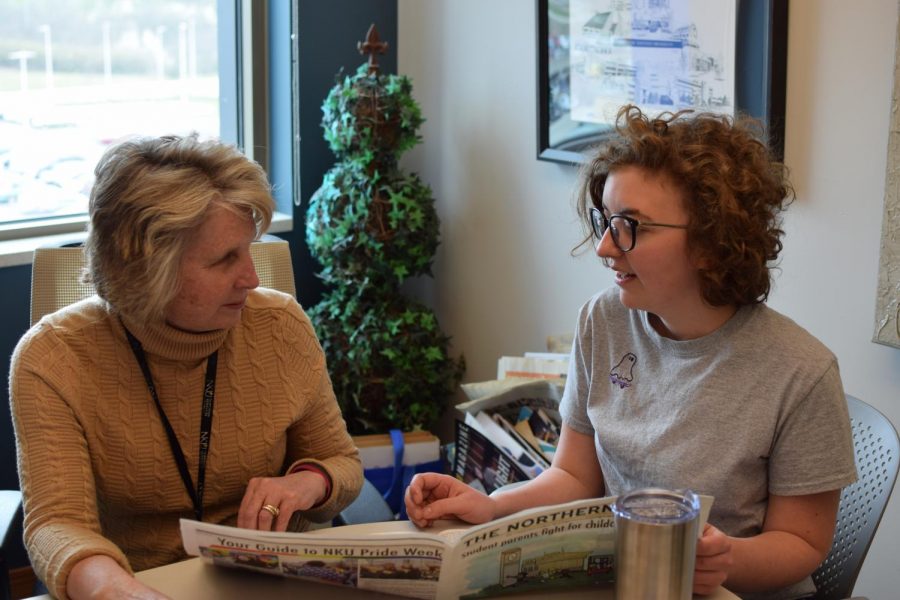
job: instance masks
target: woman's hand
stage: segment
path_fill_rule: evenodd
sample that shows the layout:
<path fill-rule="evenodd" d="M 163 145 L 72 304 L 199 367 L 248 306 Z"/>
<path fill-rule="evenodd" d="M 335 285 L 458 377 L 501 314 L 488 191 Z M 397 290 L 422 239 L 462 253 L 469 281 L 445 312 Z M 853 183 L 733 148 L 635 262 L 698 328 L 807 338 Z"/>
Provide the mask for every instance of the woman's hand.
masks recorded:
<path fill-rule="evenodd" d="M 327 489 L 327 483 L 322 475 L 313 471 L 301 471 L 280 477 L 262 477 L 252 478 L 249 482 L 238 513 L 237 527 L 270 531 L 286 531 L 292 515 L 295 511 L 308 509 L 324 499 Z"/>
<path fill-rule="evenodd" d="M 430 527 L 434 520 L 444 518 L 456 518 L 474 524 L 483 523 L 494 519 L 496 515 L 495 501 L 491 498 L 453 477 L 435 473 L 422 473 L 414 476 L 405 493 L 405 503 L 409 519 L 419 527 Z"/>
<path fill-rule="evenodd" d="M 717 528 L 707 523 L 704 528 L 702 536 L 697 542 L 693 589 L 693 593 L 703 595 L 711 594 L 716 588 L 724 583 L 733 564 L 733 558 L 732 547 L 730 538 Z"/>
<path fill-rule="evenodd" d="M 104 555 L 93 555 L 79 561 L 72 569 L 66 581 L 66 591 L 69 597 L 75 600 L 87 599 L 94 600 L 170 600 L 169 597 L 151 588 L 140 582 L 124 569 L 111 557 Z"/>

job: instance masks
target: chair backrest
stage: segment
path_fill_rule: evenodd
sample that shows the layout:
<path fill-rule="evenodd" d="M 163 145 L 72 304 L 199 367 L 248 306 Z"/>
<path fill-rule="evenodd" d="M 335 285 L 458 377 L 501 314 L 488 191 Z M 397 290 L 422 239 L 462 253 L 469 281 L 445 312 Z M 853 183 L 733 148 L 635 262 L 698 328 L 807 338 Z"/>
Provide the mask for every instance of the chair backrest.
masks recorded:
<path fill-rule="evenodd" d="M 816 600 L 828 600 L 849 598 L 894 486 L 898 473 L 900 446 L 897 432 L 889 420 L 875 408 L 854 397 L 846 395 L 851 422 L 858 481 L 842 490 L 833 543 L 829 554 L 812 576 L 817 589 Z"/>
<path fill-rule="evenodd" d="M 93 294 L 93 286 L 81 282 L 81 276 L 85 263 L 82 246 L 47 246 L 35 249 L 32 270 L 31 310 L 31 326 L 44 316 Z M 250 250 L 261 286 L 278 290 L 296 296 L 296 290 L 288 241 L 268 235 L 252 244 Z"/>
<path fill-rule="evenodd" d="M 260 286 L 290 294 L 296 299 L 297 295 L 289 243 L 285 240 L 266 234 L 262 239 L 251 244 L 250 250 L 256 271 L 260 281 Z"/>

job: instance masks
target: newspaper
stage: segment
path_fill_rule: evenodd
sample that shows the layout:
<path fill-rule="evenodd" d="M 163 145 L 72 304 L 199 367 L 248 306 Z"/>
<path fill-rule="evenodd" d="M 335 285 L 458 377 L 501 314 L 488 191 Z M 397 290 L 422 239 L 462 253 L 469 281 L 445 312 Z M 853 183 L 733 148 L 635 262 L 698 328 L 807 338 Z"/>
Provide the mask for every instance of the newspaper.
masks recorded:
<path fill-rule="evenodd" d="M 549 467 L 558 442 L 560 423 L 559 404 L 563 389 L 562 382 L 543 380 L 514 380 L 509 379 L 462 385 L 469 401 L 456 405 L 463 422 L 457 421 L 455 457 L 453 473 L 468 484 L 488 492 L 506 483 L 527 479 L 533 478 Z M 490 476 L 501 472 L 505 477 L 496 477 L 496 485 L 492 485 Z"/>
<path fill-rule="evenodd" d="M 465 422 L 457 420 L 455 424 L 456 428 L 456 449 L 452 474 L 458 479 L 478 490 L 488 494 L 505 485 L 534 478 L 540 472 L 540 468 L 532 462 L 526 466 L 520 461 L 529 460 L 524 454 L 517 458 L 513 457 L 506 446 L 499 447 L 477 428 L 469 426 Z"/>
<path fill-rule="evenodd" d="M 185 551 L 219 565 L 414 598 L 431 599 L 458 598 L 473 599 L 561 586 L 572 587 L 613 581 L 615 525 L 611 508 L 614 496 L 531 509 L 477 526 L 466 526 L 457 522 L 444 522 L 427 530 L 418 530 L 409 520 L 329 528 L 306 533 L 271 533 L 181 519 L 181 530 Z M 713 499 L 702 496 L 701 531 Z"/>
<path fill-rule="evenodd" d="M 469 400 L 456 406 L 457 410 L 462 414 L 469 413 L 476 413 L 482 410 L 501 415 L 515 425 L 521 407 L 526 406 L 532 409 L 543 408 L 554 419 L 559 420 L 559 405 L 564 388 L 561 382 L 550 380 L 531 380 L 511 379 L 467 384 L 461 386 Z"/>

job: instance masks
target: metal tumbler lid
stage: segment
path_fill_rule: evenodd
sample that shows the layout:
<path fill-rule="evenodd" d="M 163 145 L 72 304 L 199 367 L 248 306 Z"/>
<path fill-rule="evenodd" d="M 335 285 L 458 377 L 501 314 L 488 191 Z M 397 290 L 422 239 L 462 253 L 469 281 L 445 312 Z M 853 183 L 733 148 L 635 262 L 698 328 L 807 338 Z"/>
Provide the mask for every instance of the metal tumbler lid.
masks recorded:
<path fill-rule="evenodd" d="M 631 491 L 619 496 L 614 503 L 612 510 L 617 518 L 624 518 L 648 524 L 671 525 L 687 522 L 697 518 L 700 510 L 699 496 L 690 490 L 669 490 L 658 488 L 643 488 Z"/>

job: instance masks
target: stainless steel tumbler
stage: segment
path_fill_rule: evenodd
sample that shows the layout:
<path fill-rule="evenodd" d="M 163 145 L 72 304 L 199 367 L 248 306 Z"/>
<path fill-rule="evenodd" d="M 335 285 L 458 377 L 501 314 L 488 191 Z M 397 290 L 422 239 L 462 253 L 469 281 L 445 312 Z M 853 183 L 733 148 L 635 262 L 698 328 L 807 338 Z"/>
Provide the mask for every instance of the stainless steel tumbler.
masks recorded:
<path fill-rule="evenodd" d="M 615 561 L 616 565 L 616 600 L 690 600 L 692 596 L 693 575 L 699 522 L 700 504 L 698 496 L 689 490 L 672 491 L 654 488 L 633 490 L 618 497 L 613 506 L 616 525 Z"/>

